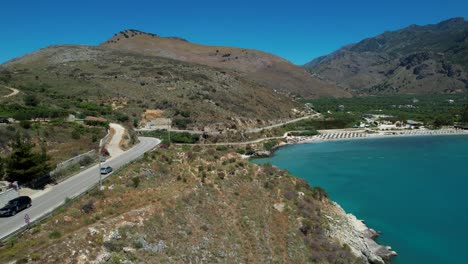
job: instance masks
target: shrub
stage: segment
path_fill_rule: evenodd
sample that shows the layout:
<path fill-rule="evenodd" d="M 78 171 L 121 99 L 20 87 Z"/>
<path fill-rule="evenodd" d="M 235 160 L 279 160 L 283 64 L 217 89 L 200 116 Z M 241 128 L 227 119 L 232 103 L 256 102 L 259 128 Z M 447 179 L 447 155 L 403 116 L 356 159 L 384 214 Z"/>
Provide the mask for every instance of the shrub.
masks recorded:
<path fill-rule="evenodd" d="M 75 130 L 73 130 L 71 134 L 71 136 L 72 138 L 77 140 L 80 139 L 81 136 L 79 131 Z"/>
<path fill-rule="evenodd" d="M 171 141 L 177 143 L 183 143 L 192 144 L 197 142 L 199 138 L 199 136 L 197 135 L 195 135 L 185 132 L 181 133 L 171 133 Z"/>
<path fill-rule="evenodd" d="M 201 151 L 201 147 L 198 145 L 195 146 L 191 149 L 196 152 L 200 152 Z"/>
<path fill-rule="evenodd" d="M 235 151 L 239 154 L 243 155 L 247 152 L 243 149 L 238 149 Z"/>
<path fill-rule="evenodd" d="M 106 196 L 105 195 L 104 191 L 103 191 L 99 189 L 94 189 L 94 190 L 90 192 L 90 196 L 100 199 L 102 199 Z"/>
<path fill-rule="evenodd" d="M 263 145 L 265 149 L 266 150 L 270 151 L 271 150 L 277 145 L 277 141 L 275 140 L 270 140 L 266 142 Z"/>
<path fill-rule="evenodd" d="M 188 111 L 182 111 L 180 112 L 181 116 L 182 116 L 186 118 L 190 117 L 190 112 Z"/>
<path fill-rule="evenodd" d="M 176 118 L 172 121 L 174 121 L 175 126 L 181 129 L 186 129 L 188 124 L 192 123 L 192 121 L 188 118 Z"/>
<path fill-rule="evenodd" d="M 53 181 L 58 181 L 67 177 L 80 170 L 80 166 L 79 163 L 76 163 L 62 168 L 54 173 L 51 177 Z"/>
<path fill-rule="evenodd" d="M 319 187 L 314 187 L 310 190 L 312 190 L 312 195 L 315 199 L 320 200 L 325 199 L 323 198 L 328 198 L 328 194 L 323 188 Z"/>
<path fill-rule="evenodd" d="M 218 151 L 225 151 L 229 148 L 227 146 L 223 145 L 219 146 L 217 146 L 216 149 Z"/>
<path fill-rule="evenodd" d="M 311 229 L 313 225 L 312 221 L 309 219 L 306 218 L 302 220 L 302 226 L 300 227 L 300 231 L 305 235 L 309 234 L 308 233 Z"/>
<path fill-rule="evenodd" d="M 138 177 L 133 177 L 132 180 L 133 187 L 136 188 L 139 186 L 140 182 L 140 178 Z"/>
<path fill-rule="evenodd" d="M 93 211 L 94 209 L 94 204 L 93 200 L 90 200 L 82 206 L 82 211 L 85 213 L 89 213 Z"/>
<path fill-rule="evenodd" d="M 53 231 L 49 233 L 49 238 L 53 239 L 57 239 L 61 237 L 62 234 L 58 231 L 56 230 Z"/>
<path fill-rule="evenodd" d="M 251 156 L 249 155 L 253 155 L 255 152 L 255 150 L 251 148 L 250 148 L 246 149 L 246 150 L 245 154 Z"/>
<path fill-rule="evenodd" d="M 38 105 L 39 103 L 39 99 L 34 95 L 25 95 L 23 99 L 26 106 L 33 106 L 33 107 Z"/>
<path fill-rule="evenodd" d="M 91 156 L 85 155 L 79 162 L 80 166 L 86 166 L 93 163 L 94 161 L 94 160 Z"/>
<path fill-rule="evenodd" d="M 20 126 L 24 128 L 25 129 L 30 129 L 31 127 L 31 122 L 27 120 L 21 120 L 20 122 Z"/>
<path fill-rule="evenodd" d="M 192 144 L 197 142 L 199 138 L 199 135 L 192 134 L 185 132 L 180 133 L 178 132 L 170 132 L 170 143 L 169 140 L 169 134 L 167 131 L 163 130 L 156 130 L 154 131 L 146 132 L 145 131 L 144 136 L 153 137 L 155 137 L 163 140 L 162 141 L 163 145 L 159 147 L 164 148 L 170 144 L 171 142 L 178 143 Z"/>
<path fill-rule="evenodd" d="M 126 122 L 130 119 L 129 118 L 126 114 L 120 113 L 119 112 L 115 114 L 115 117 L 117 121 L 122 122 Z"/>
<path fill-rule="evenodd" d="M 31 260 L 36 261 L 38 261 L 40 258 L 40 254 L 37 252 L 35 252 L 31 254 Z"/>
<path fill-rule="evenodd" d="M 71 202 L 72 200 L 73 202 L 73 199 L 69 197 L 66 197 L 64 201 L 65 204 L 67 204 Z"/>
<path fill-rule="evenodd" d="M 20 258 L 14 263 L 19 264 L 23 264 L 28 263 L 28 258 L 24 257 Z"/>

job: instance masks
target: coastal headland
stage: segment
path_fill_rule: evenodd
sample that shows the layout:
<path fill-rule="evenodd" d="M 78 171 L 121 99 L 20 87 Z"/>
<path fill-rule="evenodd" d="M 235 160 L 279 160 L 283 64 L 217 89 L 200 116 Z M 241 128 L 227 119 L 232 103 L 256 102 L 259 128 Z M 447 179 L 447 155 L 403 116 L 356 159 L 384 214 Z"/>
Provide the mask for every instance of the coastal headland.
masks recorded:
<path fill-rule="evenodd" d="M 390 262 L 393 257 L 397 256 L 397 252 L 393 250 L 390 246 L 380 245 L 374 239 L 380 234 L 366 225 L 363 220 L 359 220 L 355 215 L 346 213 L 342 207 L 336 202 L 331 202 L 325 208 L 329 228 L 327 233 L 330 238 L 338 240 L 340 243 L 348 245 L 353 254 L 364 259 L 370 263 L 377 263 Z M 293 136 L 288 133 L 284 134 L 284 141 L 281 142 L 270 151 L 262 151 L 259 156 L 271 156 L 275 150 L 281 147 L 294 144 L 317 143 L 321 142 L 366 139 L 405 137 L 435 136 L 468 135 L 468 130 L 457 129 L 450 127 L 440 129 L 435 130 L 427 129 L 399 130 L 391 131 L 374 131 L 354 128 L 340 129 L 320 130 L 318 135 L 310 136 Z"/>

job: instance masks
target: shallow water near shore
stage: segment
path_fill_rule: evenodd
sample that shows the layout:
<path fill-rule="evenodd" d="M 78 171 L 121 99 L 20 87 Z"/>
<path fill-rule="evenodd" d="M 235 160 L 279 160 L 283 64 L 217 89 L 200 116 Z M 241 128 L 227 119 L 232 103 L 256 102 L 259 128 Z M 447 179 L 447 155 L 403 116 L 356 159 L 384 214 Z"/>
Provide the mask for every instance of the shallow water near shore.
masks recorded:
<path fill-rule="evenodd" d="M 270 158 L 251 160 L 257 164 L 269 163 L 289 171 L 294 175 L 305 179 L 313 186 L 320 186 L 327 190 L 331 199 L 337 202 L 348 212 L 365 221 L 368 227 L 383 232 L 376 242 L 385 245 L 389 245 L 399 254 L 391 263 L 456 263 L 463 262 L 465 251 L 468 245 L 468 135 L 460 136 L 430 136 L 366 139 L 293 145 L 281 148 Z"/>

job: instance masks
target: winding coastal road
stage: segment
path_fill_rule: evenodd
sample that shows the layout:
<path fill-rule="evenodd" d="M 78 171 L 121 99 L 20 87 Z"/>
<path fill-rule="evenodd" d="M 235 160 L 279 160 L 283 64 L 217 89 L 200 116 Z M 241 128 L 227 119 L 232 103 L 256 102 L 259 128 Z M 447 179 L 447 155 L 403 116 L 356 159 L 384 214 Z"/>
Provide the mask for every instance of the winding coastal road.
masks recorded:
<path fill-rule="evenodd" d="M 275 128 L 280 127 L 284 125 L 297 122 L 303 120 L 313 118 L 317 118 L 321 116 L 320 112 L 316 114 L 304 116 L 299 118 L 293 119 L 279 123 L 273 125 L 257 128 L 255 128 L 247 129 L 243 132 L 247 134 L 252 133 L 257 133 L 265 130 L 269 130 Z M 185 132 L 190 134 L 199 135 L 205 134 L 212 135 L 218 135 L 221 133 L 219 132 L 209 132 L 190 130 L 169 129 L 170 132 L 178 132 L 183 133 Z M 136 131 L 151 131 L 160 130 L 160 128 L 143 128 L 139 129 L 136 129 Z"/>
<path fill-rule="evenodd" d="M 122 125 L 114 123 L 110 123 L 109 125 L 112 130 L 114 131 L 114 135 L 111 139 L 107 147 L 107 149 L 111 156 L 117 156 L 122 155 L 124 151 L 120 148 L 120 143 L 122 140 L 125 130 L 125 129 Z"/>
<path fill-rule="evenodd" d="M 22 211 L 12 217 L 4 217 L 0 218 L 0 239 L 3 239 L 18 230 L 25 226 L 24 216 L 28 214 L 31 222 L 47 215 L 63 204 L 66 198 L 71 198 L 80 195 L 98 183 L 100 174 L 99 167 L 100 166 L 96 165 L 50 188 L 40 196 L 33 198 L 32 207 Z M 155 138 L 139 137 L 140 142 L 132 148 L 117 156 L 111 158 L 102 164 L 105 165 L 110 165 L 116 170 L 125 165 L 135 160 L 146 152 L 155 148 L 161 141 Z M 102 175 L 103 179 L 110 175 Z"/>

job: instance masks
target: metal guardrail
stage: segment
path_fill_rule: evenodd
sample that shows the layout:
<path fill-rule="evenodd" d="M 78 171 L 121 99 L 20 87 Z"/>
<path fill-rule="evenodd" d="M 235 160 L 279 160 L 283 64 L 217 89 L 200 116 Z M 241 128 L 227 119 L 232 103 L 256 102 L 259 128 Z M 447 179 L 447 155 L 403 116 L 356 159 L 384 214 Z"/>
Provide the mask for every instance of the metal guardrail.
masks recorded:
<path fill-rule="evenodd" d="M 99 186 L 99 183 L 95 183 L 81 193 L 76 195 L 72 197 L 66 197 L 69 199 L 64 200 L 61 204 L 35 219 L 35 220 L 30 222 L 29 224 L 22 227 L 2 237 L 0 237 L 0 241 L 2 244 L 6 242 L 11 237 L 19 235 L 33 227 L 37 225 L 44 220 L 51 216 L 57 209 L 61 208 L 78 199 L 87 194 Z M 157 146 L 141 154 L 133 160 L 125 163 L 119 168 L 119 170 L 124 168 L 129 165 L 137 161 L 143 157 L 145 153 L 150 152 L 157 148 L 158 148 L 158 144 Z M 114 174 L 107 175 L 102 179 L 105 180 Z"/>
<path fill-rule="evenodd" d="M 89 188 L 83 192 L 75 196 L 68 199 L 64 200 L 65 201 L 57 206 L 58 207 L 53 208 L 48 212 L 40 216 L 33 221 L 32 220 L 29 224 L 25 225 L 18 229 L 0 238 L 0 240 L 3 244 L 5 242 L 10 238 L 19 235 L 28 230 L 34 227 L 44 220 L 52 215 L 56 210 L 61 208 L 65 206 L 87 194 L 99 185 L 96 183 Z"/>
<path fill-rule="evenodd" d="M 107 132 L 106 136 L 100 140 L 99 147 L 100 150 L 104 147 L 108 140 L 110 136 L 110 129 L 108 129 Z M 98 153 L 98 155 L 101 155 L 101 153 Z"/>
<path fill-rule="evenodd" d="M 78 163 L 86 156 L 90 156 L 95 155 L 95 150 L 92 150 L 85 153 L 81 154 L 80 154 L 69 159 L 65 161 L 58 164 L 57 165 L 55 169 L 50 172 L 51 175 L 55 174 L 58 171 L 71 165 Z"/>

